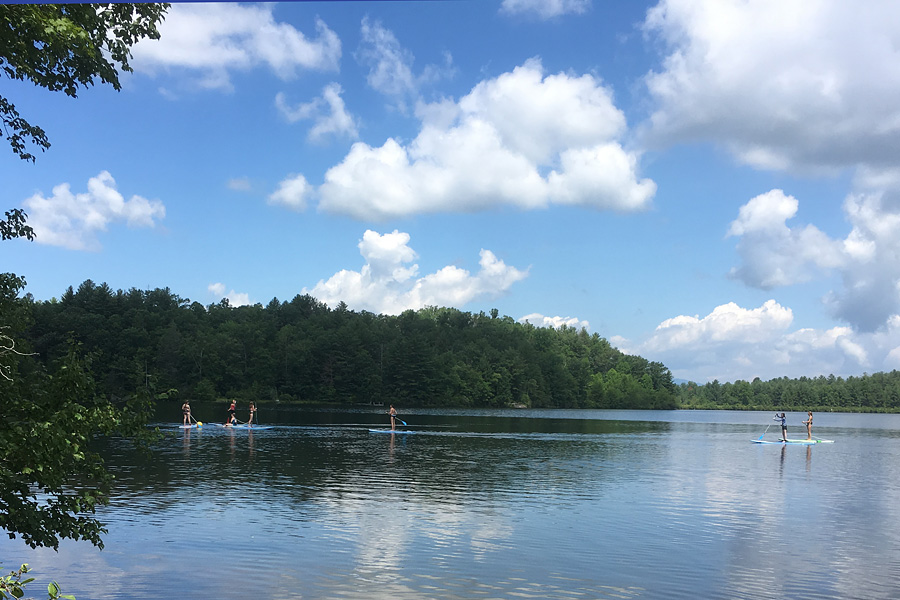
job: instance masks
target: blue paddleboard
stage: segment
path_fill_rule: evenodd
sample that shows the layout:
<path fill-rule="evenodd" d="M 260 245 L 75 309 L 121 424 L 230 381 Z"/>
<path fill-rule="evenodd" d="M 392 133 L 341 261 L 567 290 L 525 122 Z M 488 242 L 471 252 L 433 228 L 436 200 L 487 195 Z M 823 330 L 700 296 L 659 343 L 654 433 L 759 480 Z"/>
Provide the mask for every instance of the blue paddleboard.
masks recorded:
<path fill-rule="evenodd" d="M 369 429 L 368 431 L 371 433 L 395 434 L 410 434 L 415 432 L 407 430 L 400 430 L 378 429 Z"/>
<path fill-rule="evenodd" d="M 822 443 L 834 443 L 834 440 L 827 440 L 819 439 L 805 440 L 787 439 L 786 441 L 780 440 L 775 441 L 755 439 L 756 440 L 750 440 L 754 443 L 763 444 L 784 444 L 807 445 L 812 445 Z"/>

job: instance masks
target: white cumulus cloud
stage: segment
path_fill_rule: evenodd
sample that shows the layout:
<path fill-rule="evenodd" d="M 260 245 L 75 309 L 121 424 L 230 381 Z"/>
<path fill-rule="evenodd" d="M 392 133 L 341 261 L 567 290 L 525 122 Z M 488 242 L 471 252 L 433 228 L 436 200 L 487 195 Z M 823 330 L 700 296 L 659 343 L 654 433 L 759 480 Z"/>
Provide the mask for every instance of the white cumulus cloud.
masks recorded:
<path fill-rule="evenodd" d="M 251 304 L 248 293 L 239 293 L 232 289 L 226 294 L 226 285 L 220 282 L 219 282 L 209 284 L 208 289 L 212 296 L 220 299 L 227 298 L 230 306 L 235 307 L 245 306 Z"/>
<path fill-rule="evenodd" d="M 311 295 L 331 306 L 344 302 L 353 309 L 386 314 L 398 314 L 407 309 L 417 310 L 426 306 L 447 306 L 460 307 L 480 297 L 494 297 L 507 291 L 514 283 L 527 277 L 528 273 L 507 265 L 490 251 L 484 249 L 480 250 L 479 270 L 475 273 L 453 266 L 446 266 L 431 274 L 419 277 L 417 264 L 411 264 L 418 256 L 408 245 L 410 238 L 408 234 L 396 230 L 383 235 L 367 229 L 358 246 L 365 262 L 360 271 L 342 270 L 326 280 L 321 280 L 311 289 L 304 288 L 303 292 Z"/>
<path fill-rule="evenodd" d="M 738 340 L 750 343 L 759 343 L 770 339 L 773 333 L 785 330 L 793 320 L 793 312 L 788 308 L 783 307 L 773 300 L 769 300 L 761 307 L 754 309 L 744 309 L 732 302 L 717 307 L 708 315 L 704 317 L 682 315 L 665 320 L 657 327 L 652 337 L 645 345 L 648 349 L 673 349 L 708 348 L 720 343 Z"/>
<path fill-rule="evenodd" d="M 896 195 L 888 192 L 850 194 L 844 202 L 844 212 L 852 230 L 842 239 L 831 238 L 812 225 L 789 227 L 787 221 L 796 215 L 800 202 L 778 190 L 773 190 L 751 200 L 740 209 L 738 218 L 730 225 L 729 234 L 739 238 L 737 248 L 742 263 L 730 273 L 748 285 L 764 289 L 808 281 L 818 273 L 837 272 L 841 277 L 842 287 L 829 293 L 825 300 L 834 315 L 862 331 L 872 331 L 886 325 L 889 319 L 900 312 L 900 206 Z"/>
<path fill-rule="evenodd" d="M 539 313 L 532 313 L 517 319 L 521 323 L 528 323 L 537 327 L 546 327 L 558 329 L 564 326 L 577 329 L 589 329 L 590 325 L 588 321 L 578 319 L 577 317 L 545 316 Z"/>
<path fill-rule="evenodd" d="M 800 202 L 776 189 L 756 197 L 740 208 L 738 218 L 732 222 L 728 234 L 740 238 L 737 249 L 743 261 L 743 265 L 732 270 L 731 275 L 752 286 L 766 289 L 807 281 L 813 278 L 816 273 L 839 267 L 845 263 L 844 248 L 841 242 L 833 240 L 813 225 L 791 228 L 785 222 L 796 215 Z"/>
<path fill-rule="evenodd" d="M 268 196 L 268 204 L 283 206 L 295 211 L 300 212 L 306 209 L 309 195 L 314 192 L 313 188 L 307 181 L 303 175 L 290 175 L 280 183 L 278 189 Z"/>
<path fill-rule="evenodd" d="M 111 224 L 122 222 L 131 227 L 144 227 L 153 228 L 165 215 L 165 207 L 159 200 L 151 200 L 135 195 L 126 201 L 116 187 L 116 183 L 109 171 L 103 171 L 98 175 L 89 179 L 86 193 L 72 193 L 70 183 L 63 183 L 54 187 L 49 198 L 38 192 L 23 202 L 24 208 L 28 215 L 28 223 L 35 231 L 37 242 L 77 250 L 97 250 L 101 248 L 97 234 L 108 230 Z"/>
<path fill-rule="evenodd" d="M 661 70 L 647 74 L 646 83 L 657 106 L 650 119 L 650 134 L 658 140 L 668 142 L 705 140 L 724 144 L 743 162 L 768 169 L 824 170 L 862 165 L 877 168 L 894 167 L 900 159 L 900 146 L 896 142 L 900 128 L 900 105 L 895 100 L 900 92 L 900 4 L 889 0 L 875 0 L 861 4 L 837 0 L 661 0 L 647 15 L 644 25 L 646 34 L 659 37 L 668 45 Z"/>
<path fill-rule="evenodd" d="M 900 355 L 900 318 L 895 318 L 890 326 L 876 333 L 861 333 L 849 327 L 836 327 L 825 330 L 807 328 L 791 330 L 794 312 L 770 299 L 760 307 L 747 309 L 730 302 L 719 306 L 706 316 L 677 316 L 663 321 L 647 339 L 635 342 L 619 337 L 609 338 L 615 345 L 624 351 L 662 362 L 668 366 L 676 377 L 697 380 L 693 374 L 705 373 L 705 380 L 733 381 L 737 379 L 813 376 L 834 374 L 843 376 L 858 374 L 861 369 L 891 369 Z"/>
<path fill-rule="evenodd" d="M 328 170 L 320 190 L 320 209 L 365 220 L 381 220 L 423 213 L 480 211 L 503 204 L 531 210 L 561 204 L 622 211 L 646 210 L 656 190 L 655 182 L 638 176 L 638 155 L 624 148 L 619 139 L 626 129 L 624 114 L 614 106 L 611 94 L 593 75 L 545 74 L 539 60 L 534 59 L 501 76 L 480 83 L 457 103 L 449 100 L 419 107 L 420 133 L 408 145 L 390 137 L 380 148 L 358 141 L 341 163 Z"/>
<path fill-rule="evenodd" d="M 280 79 L 292 79 L 300 69 L 337 70 L 341 55 L 341 45 L 338 36 L 321 20 L 316 20 L 316 37 L 309 37 L 288 24 L 277 21 L 273 13 L 276 5 L 268 4 L 245 5 L 226 3 L 173 3 L 159 29 L 161 36 L 159 40 L 143 40 L 133 47 L 135 70 L 153 74 L 159 71 L 178 69 L 195 75 L 200 86 L 209 88 L 232 89 L 230 72 L 251 69 L 261 65 L 268 66 Z"/>

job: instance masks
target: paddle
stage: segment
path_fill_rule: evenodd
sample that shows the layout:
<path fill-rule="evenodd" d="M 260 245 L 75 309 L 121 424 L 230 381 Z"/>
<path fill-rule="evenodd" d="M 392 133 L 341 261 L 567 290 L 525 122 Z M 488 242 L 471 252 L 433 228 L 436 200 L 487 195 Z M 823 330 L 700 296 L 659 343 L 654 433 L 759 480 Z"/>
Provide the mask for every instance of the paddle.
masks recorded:
<path fill-rule="evenodd" d="M 769 427 L 772 424 L 768 424 L 764 432 L 764 433 L 757 439 L 762 440 Z"/>

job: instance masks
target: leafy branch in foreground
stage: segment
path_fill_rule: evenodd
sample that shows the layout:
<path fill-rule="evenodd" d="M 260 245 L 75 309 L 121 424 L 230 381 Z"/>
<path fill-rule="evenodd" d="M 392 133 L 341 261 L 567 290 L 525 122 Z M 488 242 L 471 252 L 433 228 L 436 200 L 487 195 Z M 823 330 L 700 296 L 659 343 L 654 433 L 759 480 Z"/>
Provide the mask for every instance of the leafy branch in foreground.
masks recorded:
<path fill-rule="evenodd" d="M 20 237 L 24 237 L 30 241 L 34 240 L 35 234 L 32 228 L 26 224 L 27 215 L 22 209 L 11 209 L 5 213 L 6 219 L 0 219 L 0 240 L 7 240 Z"/>
<path fill-rule="evenodd" d="M 30 571 L 28 564 L 23 564 L 18 571 L 12 571 L 9 575 L 0 577 L 0 599 L 5 600 L 12 598 L 18 599 L 23 597 L 25 593 L 24 589 L 27 584 L 33 582 L 35 578 L 29 578 L 22 581 L 22 576 Z M 61 590 L 57 582 L 53 581 L 48 586 L 48 600 L 75 600 L 75 596 L 61 594 Z"/>
<path fill-rule="evenodd" d="M 61 91 L 74 98 L 81 87 L 92 86 L 96 78 L 120 91 L 118 70 L 131 72 L 131 47 L 142 39 L 159 39 L 158 26 L 170 4 L 163 3 L 124 4 L 0 4 L 0 71 L 11 79 L 31 82 L 50 91 Z M 36 157 L 25 148 L 28 141 L 43 152 L 51 145 L 44 131 L 25 120 L 9 100 L 0 95 L 0 123 L 14 153 L 24 160 L 34 161 Z"/>
<path fill-rule="evenodd" d="M 13 539 L 18 535 L 31 547 L 45 546 L 57 548 L 61 538 L 84 539 L 101 548 L 105 526 L 94 516 L 97 506 L 108 504 L 108 489 L 114 477 L 105 469 L 103 458 L 91 448 L 94 437 L 119 434 L 136 440 L 147 439 L 148 433 L 144 425 L 149 417 L 150 403 L 137 397 L 120 407 L 95 394 L 95 385 L 90 372 L 90 357 L 81 359 L 77 346 L 73 343 L 55 374 L 30 373 L 0 386 L 0 399 L 7 408 L 4 421 L 0 421 L 0 525 Z"/>
<path fill-rule="evenodd" d="M 46 366 L 31 355 L 21 335 L 31 319 L 32 302 L 27 298 L 17 298 L 25 280 L 10 274 L 0 274 L 0 313 L 3 319 L 3 333 L 17 351 L 0 353 L 0 368 L 5 376 L 0 379 L 0 404 L 3 408 L 3 417 L 0 421 L 0 526 L 12 539 L 19 535 L 31 547 L 44 546 L 57 548 L 61 538 L 84 539 L 102 548 L 103 525 L 94 517 L 96 507 L 107 503 L 107 491 L 114 477 L 105 469 L 103 459 L 92 449 L 95 437 L 117 435 L 141 441 L 153 434 L 146 427 L 152 408 L 146 394 L 131 397 L 127 402 L 114 403 L 97 393 L 90 367 L 92 355 L 82 357 L 79 345 L 70 342 L 65 353 L 53 364 Z"/>

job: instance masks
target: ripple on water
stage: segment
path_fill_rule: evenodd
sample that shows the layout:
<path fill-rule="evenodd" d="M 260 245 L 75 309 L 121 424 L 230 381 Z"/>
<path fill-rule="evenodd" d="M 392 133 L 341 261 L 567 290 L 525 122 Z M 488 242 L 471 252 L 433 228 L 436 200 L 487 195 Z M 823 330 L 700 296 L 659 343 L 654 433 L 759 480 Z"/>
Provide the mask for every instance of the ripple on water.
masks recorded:
<path fill-rule="evenodd" d="M 255 432 L 222 430 L 180 431 L 162 441 L 151 458 L 143 458 L 124 445 L 111 444 L 105 456 L 119 478 L 111 506 L 99 511 L 110 530 L 103 553 L 65 545 L 52 559 L 0 547 L 5 558 L 34 557 L 25 561 L 86 585 L 65 588 L 80 597 L 136 599 L 166 597 L 364 598 L 675 598 L 895 598 L 900 587 L 900 443 L 881 429 L 859 441 L 837 427 L 831 447 L 787 448 L 749 444 L 751 425 L 718 417 L 712 422 L 582 424 L 503 415 L 504 432 L 492 435 L 489 418 L 421 434 L 387 436 L 348 427 L 285 427 Z"/>

